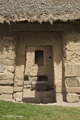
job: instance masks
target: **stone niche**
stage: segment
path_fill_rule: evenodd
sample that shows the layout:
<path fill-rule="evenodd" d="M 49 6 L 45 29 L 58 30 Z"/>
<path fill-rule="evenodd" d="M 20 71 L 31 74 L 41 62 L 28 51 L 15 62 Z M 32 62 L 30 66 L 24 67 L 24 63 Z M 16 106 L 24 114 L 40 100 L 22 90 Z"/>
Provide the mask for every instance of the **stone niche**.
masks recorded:
<path fill-rule="evenodd" d="M 49 103 L 54 102 L 55 98 L 54 100 L 54 92 L 53 88 L 54 90 L 53 83 L 53 66 L 52 51 L 51 47 L 47 47 L 48 46 L 44 47 L 27 47 L 26 50 L 26 60 L 25 69 L 24 82 L 23 97 L 23 101 L 28 102 L 46 103 Z"/>

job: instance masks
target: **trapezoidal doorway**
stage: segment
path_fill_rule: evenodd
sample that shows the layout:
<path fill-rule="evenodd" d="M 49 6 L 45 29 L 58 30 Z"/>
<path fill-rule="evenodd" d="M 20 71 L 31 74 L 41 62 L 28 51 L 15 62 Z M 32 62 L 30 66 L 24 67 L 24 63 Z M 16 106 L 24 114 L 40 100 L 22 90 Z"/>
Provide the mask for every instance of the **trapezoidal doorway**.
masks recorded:
<path fill-rule="evenodd" d="M 23 96 L 23 100 L 24 102 L 35 103 L 53 103 L 55 100 L 54 88 L 53 77 L 53 65 L 52 48 L 47 46 L 48 47 L 26 47 L 26 59 L 25 66 L 24 83 Z"/>

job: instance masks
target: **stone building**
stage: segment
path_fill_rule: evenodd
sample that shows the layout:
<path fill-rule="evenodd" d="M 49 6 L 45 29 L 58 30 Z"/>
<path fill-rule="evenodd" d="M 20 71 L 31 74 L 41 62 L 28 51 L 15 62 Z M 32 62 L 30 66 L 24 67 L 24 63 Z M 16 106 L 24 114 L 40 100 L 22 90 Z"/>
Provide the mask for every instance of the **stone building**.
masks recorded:
<path fill-rule="evenodd" d="M 62 102 L 64 101 L 69 102 L 80 102 L 80 0 L 59 0 L 30 0 L 0 0 L 0 100 L 8 100 L 12 101 L 13 100 L 21 102 L 45 103 Z"/>

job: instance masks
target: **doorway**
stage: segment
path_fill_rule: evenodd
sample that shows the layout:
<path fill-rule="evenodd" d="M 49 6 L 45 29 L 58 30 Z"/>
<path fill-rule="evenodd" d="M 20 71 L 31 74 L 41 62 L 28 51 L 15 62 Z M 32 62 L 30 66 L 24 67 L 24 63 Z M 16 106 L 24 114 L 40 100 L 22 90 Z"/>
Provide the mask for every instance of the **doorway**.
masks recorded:
<path fill-rule="evenodd" d="M 46 46 L 39 46 L 35 47 L 29 46 L 31 47 L 26 47 L 26 54 L 25 65 L 24 82 L 23 96 L 23 100 L 24 102 L 35 103 L 51 103 L 55 102 L 54 83 L 53 74 L 54 74 L 53 69 L 53 60 L 52 51 L 52 47 L 48 46 L 44 47 Z"/>

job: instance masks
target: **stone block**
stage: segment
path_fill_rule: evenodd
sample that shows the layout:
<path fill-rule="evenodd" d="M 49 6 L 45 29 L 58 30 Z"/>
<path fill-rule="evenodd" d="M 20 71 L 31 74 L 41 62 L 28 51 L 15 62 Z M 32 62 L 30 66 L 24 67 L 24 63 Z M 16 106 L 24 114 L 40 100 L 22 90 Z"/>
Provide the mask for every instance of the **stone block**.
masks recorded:
<path fill-rule="evenodd" d="M 13 93 L 13 87 L 11 86 L 0 86 L 0 94 L 4 94 Z"/>
<path fill-rule="evenodd" d="M 13 73 L 14 71 L 14 66 L 6 66 L 6 68 L 8 71 Z"/>
<path fill-rule="evenodd" d="M 80 76 L 80 64 L 76 65 L 66 64 L 65 67 L 65 77 L 71 77 Z"/>
<path fill-rule="evenodd" d="M 77 94 L 73 93 L 74 94 L 68 93 L 66 96 L 67 102 L 72 103 L 79 102 L 79 98 Z"/>
<path fill-rule="evenodd" d="M 0 96 L 0 100 L 2 100 L 11 101 L 12 99 L 12 94 L 1 94 Z"/>
<path fill-rule="evenodd" d="M 66 87 L 66 92 L 73 93 L 80 93 L 80 87 Z"/>
<path fill-rule="evenodd" d="M 7 72 L 7 73 L 0 74 L 0 80 L 11 79 L 15 78 L 14 77 L 14 74 L 12 73 Z"/>
<path fill-rule="evenodd" d="M 15 64 L 15 61 L 13 60 L 5 59 L 4 64 L 8 66 L 11 66 Z"/>
<path fill-rule="evenodd" d="M 77 77 L 69 77 L 71 78 L 66 78 L 65 81 L 66 87 L 80 87 L 80 82 Z"/>
<path fill-rule="evenodd" d="M 14 88 L 14 92 L 18 92 L 17 91 L 19 92 L 23 90 L 23 87 L 17 87 L 19 86 L 15 87 Z"/>
<path fill-rule="evenodd" d="M 63 102 L 63 97 L 62 93 L 56 93 L 56 102 L 60 103 Z"/>
<path fill-rule="evenodd" d="M 22 100 L 22 92 L 15 92 L 17 93 L 13 93 L 15 94 L 13 95 L 15 100 L 19 102 L 23 101 Z"/>
<path fill-rule="evenodd" d="M 0 73 L 3 73 L 5 69 L 5 66 L 4 65 L 0 65 Z"/>
<path fill-rule="evenodd" d="M 7 85 L 14 84 L 13 80 L 0 80 L 0 85 Z"/>

